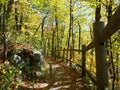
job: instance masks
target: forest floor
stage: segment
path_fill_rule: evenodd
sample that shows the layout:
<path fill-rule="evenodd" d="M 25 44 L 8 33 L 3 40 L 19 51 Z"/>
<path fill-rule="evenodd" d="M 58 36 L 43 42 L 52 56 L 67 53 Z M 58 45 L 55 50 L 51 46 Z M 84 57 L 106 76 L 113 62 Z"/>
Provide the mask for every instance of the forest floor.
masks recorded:
<path fill-rule="evenodd" d="M 50 68 L 50 73 L 44 78 L 38 81 L 37 82 L 37 83 L 32 84 L 29 82 L 27 82 L 18 86 L 20 87 L 19 90 L 90 90 L 90 88 L 86 81 L 82 78 L 81 79 L 80 73 L 79 73 L 74 69 L 65 65 L 63 62 L 58 61 L 54 61 L 49 58 L 47 60 L 48 64 L 49 62 Z"/>

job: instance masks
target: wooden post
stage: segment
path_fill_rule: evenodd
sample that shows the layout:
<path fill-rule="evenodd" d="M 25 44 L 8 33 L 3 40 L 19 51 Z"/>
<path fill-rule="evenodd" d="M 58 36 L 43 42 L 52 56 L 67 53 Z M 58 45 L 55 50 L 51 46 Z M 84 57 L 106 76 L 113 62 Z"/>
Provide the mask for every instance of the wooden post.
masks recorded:
<path fill-rule="evenodd" d="M 86 77 L 86 51 L 85 50 L 86 46 L 84 45 L 82 45 L 82 77 Z"/>
<path fill-rule="evenodd" d="M 49 63 L 49 72 L 51 76 L 52 74 L 52 65 L 53 64 Z"/>
<path fill-rule="evenodd" d="M 97 85 L 97 90 L 105 90 L 107 88 L 108 84 L 108 71 L 107 66 L 108 68 L 107 64 L 106 55 L 106 50 L 105 43 L 101 43 L 100 40 L 100 36 L 102 29 L 103 31 L 104 26 L 104 22 L 96 22 L 93 24 L 94 34 L 94 39 L 95 47 L 96 61 L 96 71 Z"/>

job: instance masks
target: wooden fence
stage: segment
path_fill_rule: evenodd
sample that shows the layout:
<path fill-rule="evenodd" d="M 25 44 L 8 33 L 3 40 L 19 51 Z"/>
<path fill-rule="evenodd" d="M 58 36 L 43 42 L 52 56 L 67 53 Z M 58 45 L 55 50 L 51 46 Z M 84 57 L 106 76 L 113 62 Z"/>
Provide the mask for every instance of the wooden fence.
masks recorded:
<path fill-rule="evenodd" d="M 82 52 L 82 66 L 80 66 L 82 69 L 82 76 L 85 77 L 86 75 L 87 74 L 96 85 L 97 86 L 97 90 L 105 90 L 108 86 L 108 68 L 107 70 L 108 66 L 107 65 L 106 54 L 105 41 L 111 37 L 114 33 L 120 29 L 120 5 L 114 14 L 111 18 L 107 25 L 104 28 L 104 22 L 100 21 L 101 22 L 96 22 L 93 24 L 94 36 L 94 41 L 90 42 L 90 44 L 86 46 L 87 45 L 82 45 L 82 50 L 76 49 L 72 50 L 74 49 L 69 49 L 70 52 L 71 50 L 74 51 Z M 96 78 L 94 77 L 93 76 L 86 68 L 86 52 L 91 49 L 94 48 L 95 48 L 96 68 Z M 65 54 L 65 51 L 67 51 L 67 49 L 63 49 L 65 50 L 61 50 L 59 51 L 63 51 L 63 58 Z"/>

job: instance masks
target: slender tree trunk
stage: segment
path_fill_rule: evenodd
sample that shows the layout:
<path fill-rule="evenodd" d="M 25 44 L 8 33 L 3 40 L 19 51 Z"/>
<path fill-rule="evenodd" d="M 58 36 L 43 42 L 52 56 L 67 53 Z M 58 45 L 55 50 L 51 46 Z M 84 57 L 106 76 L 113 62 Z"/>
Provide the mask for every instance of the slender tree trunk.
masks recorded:
<path fill-rule="evenodd" d="M 6 61 L 7 57 L 7 34 L 6 34 L 8 27 L 8 23 L 7 25 L 8 21 L 8 20 L 10 16 L 11 10 L 12 12 L 12 7 L 14 0 L 10 0 L 6 3 L 4 3 L 3 8 L 3 18 L 2 22 L 1 26 L 2 24 L 3 34 L 3 38 L 4 50 L 4 54 L 3 61 Z M 2 8 L 2 7 L 1 6 L 1 8 Z M 2 18 L 2 17 L 1 16 L 1 18 Z"/>
<path fill-rule="evenodd" d="M 19 36 L 21 33 L 22 26 L 23 20 L 23 15 L 21 11 L 20 20 L 19 31 Z"/>
<path fill-rule="evenodd" d="M 11 13 L 14 1 L 15 0 L 8 0 L 7 11 L 7 15 L 6 20 L 7 18 L 7 21 L 10 16 L 10 12 Z"/>
<path fill-rule="evenodd" d="M 2 14 L 0 14 L 0 31 L 2 28 Z M 0 4 L 0 13 L 2 13 L 2 4 Z"/>
<path fill-rule="evenodd" d="M 44 50 L 43 55 L 46 56 L 46 44 L 47 40 L 45 40 L 44 43 Z"/>
<path fill-rule="evenodd" d="M 58 19 L 56 15 L 55 19 L 56 25 L 57 37 L 57 50 L 58 48 L 57 53 L 58 58 L 59 56 L 59 44 L 60 40 L 59 42 L 59 37 L 58 24 Z"/>
<path fill-rule="evenodd" d="M 2 14 L 0 14 L 0 43 L 2 43 Z M 2 4 L 0 4 L 0 13 L 2 13 Z"/>
<path fill-rule="evenodd" d="M 75 35 L 73 29 L 73 13 L 71 18 L 72 20 L 71 19 L 71 24 L 72 36 L 72 58 L 74 58 L 74 50 L 73 52 L 74 48 L 75 40 Z"/>
<path fill-rule="evenodd" d="M 74 32 L 73 29 L 73 21 L 74 23 L 73 19 L 74 21 L 73 10 L 73 1 L 71 1 L 71 9 L 70 7 L 71 11 L 71 28 L 72 40 L 71 51 L 72 49 L 71 54 L 71 59 L 69 60 L 74 59 L 74 53 L 73 49 L 74 51 L 75 38 Z"/>
<path fill-rule="evenodd" d="M 54 59 L 55 49 L 55 30 L 53 29 L 52 40 L 52 56 Z M 53 23 L 52 26 L 53 27 Z"/>
<path fill-rule="evenodd" d="M 78 21 L 79 33 L 79 41 L 78 48 L 80 51 L 81 39 L 81 29 L 80 22 Z M 80 53 L 79 51 L 78 53 Z"/>
<path fill-rule="evenodd" d="M 107 44 L 109 44 L 110 50 L 108 52 L 110 53 L 107 55 L 110 55 L 110 61 L 112 68 L 113 73 L 111 74 L 113 74 L 112 77 L 113 75 L 112 80 L 113 78 L 112 85 L 112 90 L 114 90 L 115 82 L 116 77 L 115 72 L 115 66 L 113 60 L 113 53 L 112 48 L 113 50 L 112 46 L 111 37 L 107 42 Z M 106 1 L 108 5 L 106 5 L 107 17 L 107 19 L 108 23 L 112 15 L 112 0 L 108 1 L 110 2 Z M 106 46 L 108 47 L 108 45 Z"/>
<path fill-rule="evenodd" d="M 47 52 L 49 56 L 50 46 L 50 39 L 48 37 L 48 44 L 47 42 L 48 47 L 47 45 L 48 49 Z"/>
<path fill-rule="evenodd" d="M 93 56 L 94 54 L 93 53 L 94 49 L 91 49 L 90 54 L 91 56 L 90 61 L 91 59 L 90 64 L 90 73 L 92 70 L 93 60 Z M 91 27 L 90 28 L 90 33 L 91 39 L 93 42 L 93 31 Z"/>
<path fill-rule="evenodd" d="M 116 55 L 117 63 L 117 68 L 116 75 L 117 73 L 116 77 L 118 77 L 116 79 L 118 83 L 119 79 L 119 53 L 118 51 Z"/>
<path fill-rule="evenodd" d="M 100 4 L 101 0 L 96 0 L 96 2 L 100 2 L 99 3 L 96 9 L 96 10 L 95 14 L 96 12 L 95 18 L 96 22 L 99 22 L 101 18 L 101 14 L 100 13 L 101 9 L 101 5 Z"/>
<path fill-rule="evenodd" d="M 18 1 L 16 1 L 15 6 L 15 21 L 16 25 L 15 26 L 15 30 L 18 31 L 18 26 L 19 28 L 18 23 L 19 23 L 18 20 Z M 18 32 L 17 31 L 17 33 L 18 33 Z"/>
<path fill-rule="evenodd" d="M 112 86 L 112 90 L 114 90 L 115 82 L 116 77 L 115 74 L 115 66 L 113 60 L 113 55 L 112 48 L 113 50 L 112 45 L 111 39 L 110 41 L 109 39 L 110 43 L 109 41 L 110 45 L 110 53 L 109 51 L 110 55 L 109 53 L 110 57 L 110 61 L 112 66 L 113 75 L 112 79 L 113 77 Z"/>
<path fill-rule="evenodd" d="M 14 0 L 8 0 L 7 4 L 6 5 L 6 32 L 8 29 L 8 24 L 11 11 L 12 13 L 12 9 L 14 1 Z"/>
<path fill-rule="evenodd" d="M 15 3 L 15 21 L 16 25 L 15 26 L 15 30 L 16 30 L 18 35 L 20 36 L 21 32 L 22 25 L 23 19 L 23 15 L 21 11 L 20 15 L 19 17 L 18 6 L 19 1 L 17 0 Z"/>
<path fill-rule="evenodd" d="M 4 48 L 4 54 L 3 61 L 5 62 L 7 58 L 7 42 L 6 29 L 6 3 L 4 3 L 3 8 L 3 36 Z"/>
<path fill-rule="evenodd" d="M 69 49 L 70 49 L 70 40 L 71 40 L 71 34 L 72 34 L 72 12 L 73 10 L 72 10 L 72 0 L 70 0 L 70 25 L 69 26 L 68 46 L 67 46 L 67 59 L 69 54 Z M 71 53 L 71 50 L 70 50 L 70 53 Z M 70 59 L 72 59 L 70 58 Z M 71 55 L 71 54 L 70 55 Z M 71 57 L 71 56 L 70 56 Z M 71 61 L 70 62 L 71 62 Z"/>
<path fill-rule="evenodd" d="M 43 16 L 42 22 L 42 26 L 41 27 L 42 31 L 41 36 L 41 45 L 43 50 L 43 54 L 45 54 L 45 46 L 44 33 L 44 27 L 45 19 L 47 18 L 47 14 L 44 18 Z"/>

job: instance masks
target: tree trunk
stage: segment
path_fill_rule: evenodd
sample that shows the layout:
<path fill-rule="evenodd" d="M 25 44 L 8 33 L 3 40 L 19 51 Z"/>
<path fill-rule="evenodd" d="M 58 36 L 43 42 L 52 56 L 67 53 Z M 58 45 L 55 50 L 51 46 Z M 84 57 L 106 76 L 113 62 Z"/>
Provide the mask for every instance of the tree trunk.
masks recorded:
<path fill-rule="evenodd" d="M 52 40 L 52 56 L 54 59 L 55 49 L 55 30 L 53 28 Z M 52 26 L 53 26 L 53 25 L 52 24 Z"/>
<path fill-rule="evenodd" d="M 101 18 L 101 14 L 100 13 L 101 9 L 101 5 L 100 4 L 101 0 L 96 0 L 97 3 L 98 1 L 98 6 L 97 6 L 95 14 L 96 14 L 95 17 L 96 22 L 99 22 Z"/>
<path fill-rule="evenodd" d="M 2 14 L 0 14 L 0 43 L 2 43 Z M 2 13 L 2 4 L 0 4 L 0 13 Z"/>
<path fill-rule="evenodd" d="M 56 26 L 57 36 L 57 55 L 59 58 L 59 41 L 60 43 L 59 39 L 59 35 L 58 24 L 58 19 L 56 15 L 55 20 L 56 24 L 55 22 Z"/>
<path fill-rule="evenodd" d="M 72 55 L 71 57 L 74 58 L 74 50 L 73 52 L 74 48 L 75 40 L 75 35 L 73 29 L 73 13 L 71 18 L 72 20 L 71 19 L 71 24 L 72 36 L 72 53 L 71 51 Z"/>
<path fill-rule="evenodd" d="M 113 70 L 112 77 L 113 81 L 112 82 L 112 90 L 114 90 L 115 82 L 116 77 L 115 72 L 115 66 L 113 60 L 113 53 L 112 48 L 113 50 L 112 46 L 111 37 L 107 42 L 107 44 L 109 44 L 109 47 L 108 45 L 106 46 L 111 48 L 110 49 L 109 51 L 108 49 L 108 53 L 110 54 L 108 54 L 110 58 L 109 59 L 111 60 L 109 60 L 112 67 L 112 72 Z M 106 5 L 107 18 L 108 23 L 109 22 L 112 15 L 112 1 L 110 0 L 108 3 L 107 7 Z"/>
<path fill-rule="evenodd" d="M 78 47 L 80 51 L 81 39 L 81 29 L 80 22 L 78 21 L 79 33 L 79 44 Z M 79 51 L 79 53 L 80 53 L 80 52 Z"/>
<path fill-rule="evenodd" d="M 117 73 L 116 77 L 116 80 L 118 83 L 119 79 L 119 52 L 117 52 L 116 55 L 117 64 L 117 68 L 116 75 Z M 118 47 L 119 47 L 119 46 L 118 45 Z"/>
<path fill-rule="evenodd" d="M 20 19 L 19 31 L 19 36 L 21 33 L 22 26 L 23 20 L 23 15 L 21 12 Z"/>
<path fill-rule="evenodd" d="M 8 1 L 7 10 L 7 15 L 8 13 L 7 17 L 8 19 L 10 15 L 9 14 L 11 13 L 13 4 L 14 2 L 14 0 L 10 0 Z"/>
<path fill-rule="evenodd" d="M 45 19 L 47 18 L 47 14 L 44 18 L 43 16 L 42 22 L 42 26 L 41 27 L 42 31 L 41 36 L 41 45 L 43 50 L 43 54 L 45 54 L 45 47 L 46 49 L 45 45 L 44 34 L 44 27 Z"/>
<path fill-rule="evenodd" d="M 7 41 L 6 28 L 6 3 L 4 3 L 3 8 L 3 36 L 4 48 L 4 54 L 3 61 L 5 62 L 7 58 Z"/>
<path fill-rule="evenodd" d="M 114 90 L 115 82 L 116 77 L 115 72 L 115 66 L 113 60 L 113 55 L 112 48 L 113 50 L 112 45 L 111 39 L 109 40 L 110 42 L 109 41 L 110 45 L 110 51 L 109 51 L 111 66 L 112 64 L 112 69 L 113 73 L 112 73 L 113 75 L 112 80 L 113 78 L 112 85 L 112 90 Z"/>
<path fill-rule="evenodd" d="M 14 0 L 9 0 L 8 3 L 4 3 L 3 8 L 3 24 L 2 24 L 3 26 L 2 30 L 3 28 L 3 35 L 4 49 L 4 54 L 3 61 L 6 61 L 7 57 L 7 34 L 6 34 L 8 27 L 8 23 L 7 25 L 8 21 L 8 20 L 10 16 L 11 10 L 12 12 L 12 7 Z"/>
<path fill-rule="evenodd" d="M 16 25 L 15 26 L 15 30 L 18 31 L 18 26 L 19 28 L 18 23 L 18 1 L 16 1 L 15 6 L 15 21 Z M 18 32 L 17 31 L 17 33 L 18 33 Z"/>
<path fill-rule="evenodd" d="M 72 34 L 72 18 L 73 16 L 72 16 L 72 12 L 74 11 L 72 9 L 73 6 L 72 6 L 72 0 L 70 0 L 70 25 L 69 26 L 68 46 L 67 46 L 67 59 L 69 54 L 69 48 L 70 48 L 71 33 Z M 70 50 L 70 53 L 71 53 L 71 50 Z M 72 55 L 70 54 L 70 55 Z M 70 59 L 72 59 L 70 58 Z M 71 57 L 71 56 L 70 56 Z M 70 62 L 71 62 L 71 61 Z"/>

